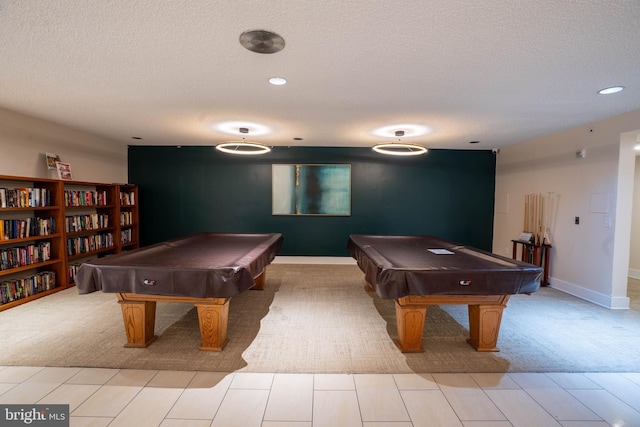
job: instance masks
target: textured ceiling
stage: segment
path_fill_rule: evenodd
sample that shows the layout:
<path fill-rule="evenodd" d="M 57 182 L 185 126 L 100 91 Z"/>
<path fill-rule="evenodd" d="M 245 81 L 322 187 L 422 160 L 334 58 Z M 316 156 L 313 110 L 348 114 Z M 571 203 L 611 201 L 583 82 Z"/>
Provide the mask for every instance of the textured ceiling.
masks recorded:
<path fill-rule="evenodd" d="M 640 108 L 640 0 L 482 1 L 426 0 L 328 0 L 320 1 L 284 0 L 235 1 L 159 0 L 0 0 L 0 107 L 50 120 L 125 144 L 172 145 L 213 145 L 231 138 L 241 124 L 249 128 L 249 138 L 267 145 L 340 146 L 369 146 L 386 140 L 372 131 L 389 125 L 390 131 L 408 129 L 407 123 L 425 126 L 427 134 L 402 140 L 437 148 L 498 148 Z M 285 39 L 285 49 L 273 55 L 250 52 L 238 43 L 241 32 L 255 29 L 273 30 Z M 624 92 L 608 96 L 596 95 L 597 90 L 614 85 L 627 86 Z M 287 86 L 271 86 L 266 80 L 274 75 L 288 78 Z M 230 133 L 217 129 L 218 124 L 232 122 Z"/>

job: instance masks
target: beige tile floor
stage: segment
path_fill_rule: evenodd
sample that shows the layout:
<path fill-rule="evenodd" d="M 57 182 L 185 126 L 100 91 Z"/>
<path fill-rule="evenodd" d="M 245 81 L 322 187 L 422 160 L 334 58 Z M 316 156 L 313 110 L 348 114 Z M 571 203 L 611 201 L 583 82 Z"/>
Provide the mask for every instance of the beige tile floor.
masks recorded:
<path fill-rule="evenodd" d="M 228 373 L 72 368 L 0 366 L 0 404 L 70 404 L 71 426 L 252 427 L 389 427 L 454 426 L 477 427 L 563 426 L 567 427 L 640 426 L 640 373 L 394 374 L 336 374 Z"/>

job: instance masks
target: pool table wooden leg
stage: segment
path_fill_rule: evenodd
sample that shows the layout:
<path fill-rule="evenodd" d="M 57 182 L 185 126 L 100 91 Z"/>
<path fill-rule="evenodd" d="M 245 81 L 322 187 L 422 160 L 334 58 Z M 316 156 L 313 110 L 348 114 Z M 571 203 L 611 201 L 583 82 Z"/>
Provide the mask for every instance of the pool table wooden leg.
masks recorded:
<path fill-rule="evenodd" d="M 221 351 L 227 342 L 227 331 L 229 303 L 230 299 L 226 299 L 221 303 L 195 303 L 198 313 L 199 324 L 202 343 L 200 350 L 213 351 Z"/>
<path fill-rule="evenodd" d="M 478 351 L 485 352 L 498 352 L 497 343 L 503 310 L 508 302 L 510 295 L 426 295 L 416 296 L 410 295 L 395 300 L 398 337 L 398 346 L 402 352 L 424 352 L 421 345 L 427 306 L 432 305 L 463 304 L 468 305 L 470 332 L 469 344 Z"/>
<path fill-rule="evenodd" d="M 254 286 L 250 288 L 253 290 L 264 290 L 265 278 L 265 274 L 266 270 L 263 270 L 259 275 L 254 278 Z"/>
<path fill-rule="evenodd" d="M 121 306 L 127 340 L 125 347 L 146 347 L 157 338 L 154 333 L 156 306 L 156 301 L 132 301 L 126 300 L 123 294 L 117 294 L 118 301 Z"/>
<path fill-rule="evenodd" d="M 497 344 L 503 310 L 506 306 L 510 296 L 505 294 L 497 304 L 469 304 L 468 307 L 470 331 L 470 337 L 467 342 L 475 349 L 480 352 L 495 352 L 499 351 Z"/>
<path fill-rule="evenodd" d="M 421 346 L 427 307 L 426 305 L 404 305 L 403 299 L 395 300 L 396 314 L 396 319 L 398 335 L 398 346 L 403 353 L 414 352 L 425 352 Z"/>

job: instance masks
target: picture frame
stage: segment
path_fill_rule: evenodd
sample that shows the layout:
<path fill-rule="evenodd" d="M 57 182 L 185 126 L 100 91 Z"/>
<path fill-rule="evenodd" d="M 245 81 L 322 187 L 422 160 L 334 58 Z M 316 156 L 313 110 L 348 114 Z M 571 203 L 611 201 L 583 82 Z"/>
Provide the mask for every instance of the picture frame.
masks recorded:
<path fill-rule="evenodd" d="M 58 174 L 58 178 L 61 180 L 65 180 L 69 181 L 73 180 L 71 168 L 70 164 L 61 162 L 57 161 L 59 162 L 56 162 L 56 167 Z"/>
<path fill-rule="evenodd" d="M 347 164 L 272 164 L 272 215 L 319 216 L 351 216 L 351 165 Z"/>

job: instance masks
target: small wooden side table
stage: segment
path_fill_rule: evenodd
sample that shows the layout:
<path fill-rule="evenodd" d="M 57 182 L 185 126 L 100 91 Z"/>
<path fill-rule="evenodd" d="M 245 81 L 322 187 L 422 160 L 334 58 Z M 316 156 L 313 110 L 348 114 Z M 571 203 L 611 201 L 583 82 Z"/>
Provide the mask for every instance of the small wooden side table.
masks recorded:
<path fill-rule="evenodd" d="M 550 253 L 552 246 L 547 244 L 538 245 L 527 241 L 517 240 L 512 240 L 513 246 L 512 258 L 517 260 L 518 245 L 522 245 L 521 257 L 520 258 L 521 261 L 530 263 L 543 268 L 543 277 L 541 283 L 542 286 L 548 286 L 549 284 Z"/>

